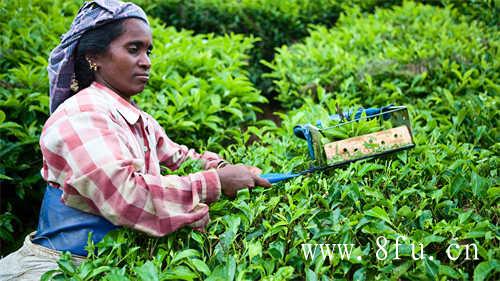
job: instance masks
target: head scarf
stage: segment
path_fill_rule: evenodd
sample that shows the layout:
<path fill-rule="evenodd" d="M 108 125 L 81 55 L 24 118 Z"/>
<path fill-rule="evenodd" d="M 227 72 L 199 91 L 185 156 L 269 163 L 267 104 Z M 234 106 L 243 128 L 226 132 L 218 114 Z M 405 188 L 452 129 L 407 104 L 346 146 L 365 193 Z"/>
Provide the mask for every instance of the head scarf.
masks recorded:
<path fill-rule="evenodd" d="M 82 35 L 87 31 L 93 29 L 111 21 L 120 19 L 133 17 L 142 19 L 148 23 L 146 15 L 142 9 L 133 3 L 125 3 L 114 0 L 96 0 L 85 2 L 74 19 L 69 31 L 62 36 L 61 42 L 51 53 L 49 59 L 48 71 L 50 84 L 50 113 L 54 112 L 59 105 L 72 95 L 70 88 L 74 72 L 74 51 Z"/>

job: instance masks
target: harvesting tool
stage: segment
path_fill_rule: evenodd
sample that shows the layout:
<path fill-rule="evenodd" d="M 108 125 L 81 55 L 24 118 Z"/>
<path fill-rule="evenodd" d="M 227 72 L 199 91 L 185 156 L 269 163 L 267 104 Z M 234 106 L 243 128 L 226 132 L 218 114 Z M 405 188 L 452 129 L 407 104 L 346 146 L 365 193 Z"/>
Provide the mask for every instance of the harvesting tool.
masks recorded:
<path fill-rule="evenodd" d="M 325 126 L 321 121 L 317 121 L 315 126 L 311 124 L 294 126 L 294 135 L 306 141 L 311 161 L 310 168 L 300 172 L 278 173 L 271 173 L 259 175 L 271 183 L 275 183 L 313 172 L 341 167 L 356 161 L 381 157 L 388 154 L 412 148 L 415 146 L 407 107 L 390 105 L 385 107 L 377 108 L 360 109 L 330 116 L 329 125 Z"/>

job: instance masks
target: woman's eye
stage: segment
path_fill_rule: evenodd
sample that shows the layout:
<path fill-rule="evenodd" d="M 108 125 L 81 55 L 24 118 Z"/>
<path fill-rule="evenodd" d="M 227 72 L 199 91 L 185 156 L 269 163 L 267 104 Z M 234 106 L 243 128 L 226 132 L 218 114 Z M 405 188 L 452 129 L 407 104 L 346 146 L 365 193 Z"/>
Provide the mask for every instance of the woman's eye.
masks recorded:
<path fill-rule="evenodd" d="M 129 47 L 128 49 L 129 53 L 134 54 L 138 52 L 138 48 L 136 47 Z"/>
<path fill-rule="evenodd" d="M 152 52 L 152 50 L 150 49 L 147 50 L 147 55 L 150 55 Z"/>

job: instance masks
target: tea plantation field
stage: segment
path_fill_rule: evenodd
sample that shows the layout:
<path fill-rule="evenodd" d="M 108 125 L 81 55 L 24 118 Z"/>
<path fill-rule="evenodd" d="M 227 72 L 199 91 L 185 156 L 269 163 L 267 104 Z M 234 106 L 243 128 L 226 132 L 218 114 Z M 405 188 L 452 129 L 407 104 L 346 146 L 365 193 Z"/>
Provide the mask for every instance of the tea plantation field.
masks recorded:
<path fill-rule="evenodd" d="M 408 106 L 416 148 L 385 157 L 351 164 L 346 167 L 302 176 L 267 188 L 240 191 L 234 200 L 224 197 L 210 206 L 211 222 L 204 233 L 185 228 L 161 238 L 153 238 L 128 229 L 121 229 L 108 234 L 98 245 L 88 244 L 89 258 L 79 266 L 74 265 L 67 254 L 59 261 L 59 269 L 47 273 L 42 280 L 472 280 L 500 280 L 500 187 L 499 183 L 500 61 L 499 1 L 443 1 L 245 0 L 137 0 L 150 17 L 154 43 L 151 78 L 145 91 L 134 98 L 137 104 L 156 118 L 173 140 L 201 151 L 215 151 L 232 163 L 242 163 L 259 167 L 266 173 L 296 171 L 310 166 L 307 144 L 293 135 L 294 125 L 325 121 L 339 110 L 386 106 L 391 104 Z M 0 4 L 0 256 L 20 248 L 25 235 L 35 230 L 44 186 L 40 175 L 41 157 L 38 141 L 42 127 L 49 114 L 48 99 L 47 57 L 68 28 L 82 1 L 74 0 L 7 0 Z M 199 170 L 197 163 L 189 161 L 174 174 L 185 174 Z"/>

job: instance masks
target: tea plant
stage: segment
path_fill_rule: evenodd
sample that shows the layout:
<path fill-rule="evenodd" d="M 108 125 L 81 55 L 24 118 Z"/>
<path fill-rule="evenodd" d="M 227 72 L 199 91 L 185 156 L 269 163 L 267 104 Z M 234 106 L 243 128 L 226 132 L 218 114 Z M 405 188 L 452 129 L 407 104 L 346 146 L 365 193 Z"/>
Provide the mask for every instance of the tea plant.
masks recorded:
<path fill-rule="evenodd" d="M 324 88 L 328 92 L 348 95 L 361 98 L 365 106 L 385 105 L 384 101 L 403 104 L 427 97 L 434 92 L 442 97 L 445 90 L 453 96 L 463 95 L 472 96 L 483 93 L 492 98 L 498 92 L 498 59 L 497 61 L 500 34 L 498 29 L 485 26 L 480 22 L 474 21 L 448 8 L 444 9 L 407 2 L 400 7 L 395 6 L 393 10 L 377 10 L 374 15 L 363 15 L 359 9 L 351 9 L 337 23 L 336 27 L 328 29 L 323 26 L 312 27 L 310 35 L 301 43 L 280 48 L 273 61 L 265 64 L 273 70 L 268 76 L 272 78 L 280 94 L 278 98 L 285 107 L 292 108 L 301 105 L 305 96 L 315 96 L 319 88 Z"/>
<path fill-rule="evenodd" d="M 205 234 L 186 229 L 159 239 L 152 238 L 127 230 L 121 230 L 110 235 L 98 245 L 99 251 L 81 266 L 67 270 L 61 265 L 59 270 L 48 274 L 70 277 L 93 275 L 95 279 L 108 280 L 145 280 L 149 278 L 187 280 L 293 280 L 297 279 L 322 280 L 341 279 L 376 280 L 399 279 L 410 280 L 443 279 L 476 280 L 495 279 L 500 252 L 498 242 L 498 157 L 491 151 L 457 143 L 446 144 L 424 133 L 416 134 L 417 148 L 370 162 L 355 163 L 346 168 L 301 177 L 268 189 L 257 188 L 250 191 L 240 191 L 235 201 L 222 199 L 211 206 L 211 222 Z M 327 98 L 312 106 L 307 100 L 306 105 L 284 116 L 281 128 L 270 125 L 245 131 L 238 141 L 222 152 L 229 161 L 259 165 L 266 172 L 286 172 L 307 161 L 304 142 L 291 136 L 293 125 L 311 122 L 311 116 L 329 114 L 328 108 L 340 100 Z M 362 256 L 361 260 L 354 259 L 343 260 L 336 256 L 332 259 L 323 259 L 319 252 L 311 260 L 304 257 L 301 245 L 305 243 L 335 243 L 354 243 L 353 256 Z M 474 243 L 478 245 L 478 260 L 464 260 L 464 250 L 451 252 L 453 256 L 463 255 L 458 261 L 448 259 L 446 251 L 451 242 L 459 244 Z M 380 235 L 393 241 L 387 248 L 389 258 L 380 261 L 376 259 L 377 239 Z M 423 245 L 426 256 L 434 259 L 414 260 L 411 255 L 410 243 Z M 407 244 L 398 249 L 401 260 L 395 260 L 394 241 L 398 235 L 406 237 Z M 244 144 L 251 134 L 259 134 L 259 141 L 249 145 Z M 422 131 L 421 123 L 413 121 L 415 131 Z M 412 114 L 419 117 L 419 110 L 415 109 Z M 445 131 L 446 125 L 435 129 Z M 68 259 L 60 261 L 67 264 Z"/>
<path fill-rule="evenodd" d="M 70 24 L 72 18 L 78 9 L 79 3 L 75 1 L 60 1 L 52 5 L 47 5 L 47 1 L 37 0 L 12 0 L 0 2 L 0 11 L 2 16 L 0 27 L 2 31 L 0 43 L 0 189 L 1 196 L 0 213 L 0 230 L 1 254 L 11 251 L 20 246 L 23 240 L 18 238 L 31 231 L 37 219 L 33 214 L 37 214 L 41 200 L 43 185 L 41 181 L 40 170 L 42 164 L 38 141 L 43 124 L 49 113 L 48 98 L 47 60 L 51 47 L 55 47 L 58 42 L 58 36 L 63 33 Z M 16 240 L 11 239 L 15 231 Z M 26 204 L 26 202 L 38 202 L 34 204 Z M 18 218 L 22 218 L 23 224 Z"/>
<path fill-rule="evenodd" d="M 332 26 L 342 9 L 337 1 L 311 1 L 307 0 L 291 1 L 270 1 L 256 0 L 248 1 L 198 0 L 181 1 L 177 0 L 159 1 L 144 0 L 146 1 L 134 1 L 144 6 L 150 14 L 162 20 L 165 24 L 194 31 L 203 34 L 211 33 L 222 34 L 238 33 L 260 38 L 255 42 L 256 48 L 252 49 L 250 65 L 251 81 L 259 85 L 262 91 L 269 87 L 269 82 L 262 79 L 261 74 L 266 70 L 258 63 L 262 59 L 270 60 L 274 53 L 274 48 L 298 40 L 307 34 L 306 26 L 310 23 L 320 23 Z"/>
<path fill-rule="evenodd" d="M 133 0 L 145 9 L 150 15 L 160 19 L 166 24 L 180 28 L 192 30 L 199 34 L 213 33 L 218 34 L 227 34 L 232 33 L 245 34 L 259 39 L 251 53 L 249 72 L 251 81 L 268 96 L 273 96 L 278 93 L 273 91 L 272 85 L 269 80 L 261 75 L 269 72 L 269 68 L 258 62 L 262 60 L 271 61 L 275 53 L 274 49 L 297 42 L 308 35 L 308 28 L 312 23 L 328 27 L 334 26 L 340 15 L 353 6 L 358 7 L 364 12 L 373 12 L 377 9 L 393 7 L 405 2 L 401 0 L 315 0 L 277 0 L 273 1 L 259 0 L 165 0 L 161 1 L 149 0 Z M 420 2 L 442 7 L 452 7 L 461 14 L 469 15 L 470 20 L 484 22 L 493 27 L 497 25 L 499 16 L 499 5 L 493 0 L 480 1 L 472 0 L 463 1 L 445 0 L 421 0 Z"/>

